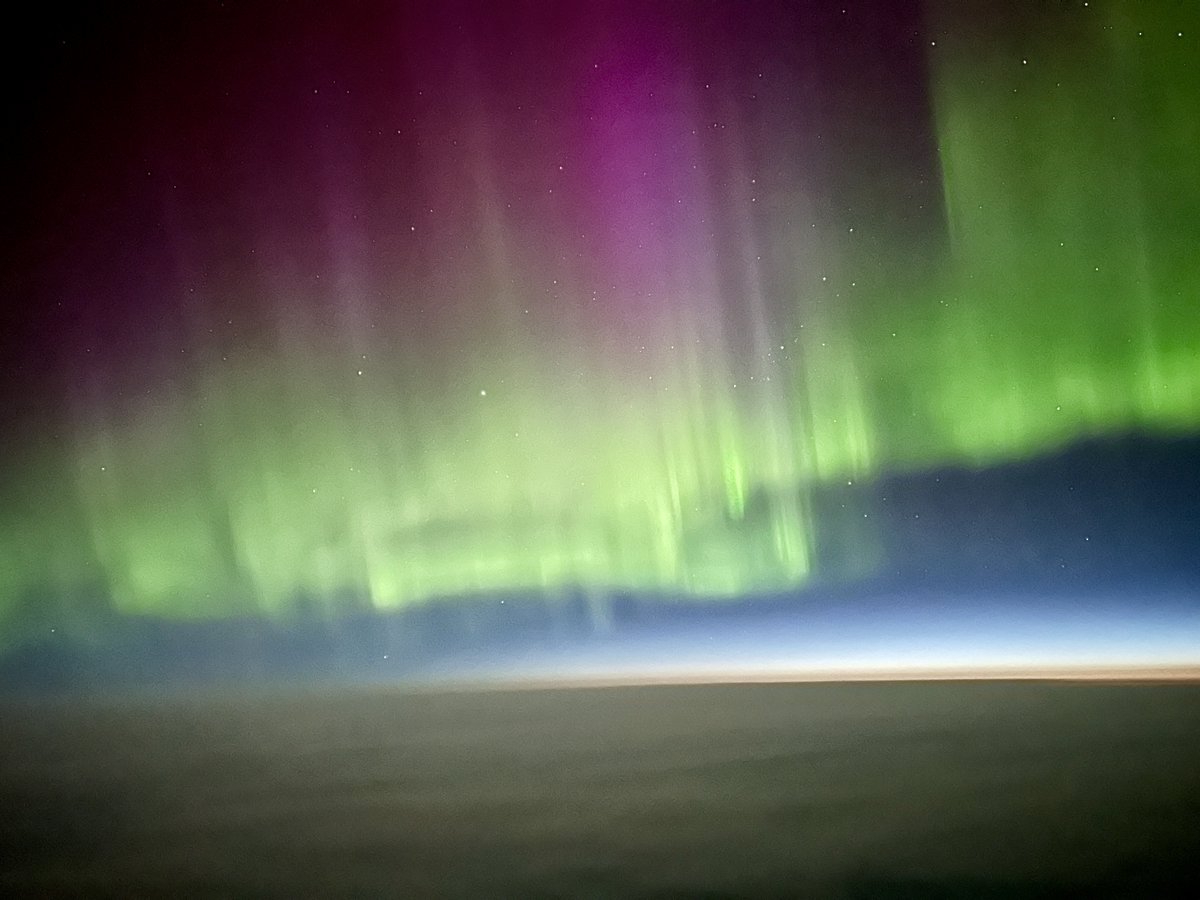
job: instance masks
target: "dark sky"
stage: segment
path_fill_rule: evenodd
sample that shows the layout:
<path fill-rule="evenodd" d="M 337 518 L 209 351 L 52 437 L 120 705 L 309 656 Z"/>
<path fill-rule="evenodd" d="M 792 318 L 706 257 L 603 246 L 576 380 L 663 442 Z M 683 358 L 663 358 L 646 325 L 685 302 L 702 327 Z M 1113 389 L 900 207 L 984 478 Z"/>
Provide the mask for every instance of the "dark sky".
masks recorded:
<path fill-rule="evenodd" d="M 811 2 L 794 3 L 129 4 L 80 12 L 45 7 L 11 31 L 0 379 L 0 623 L 11 639 L 38 621 L 101 604 L 116 614 L 207 621 L 313 608 L 335 619 L 353 605 L 389 613 L 434 599 L 577 590 L 724 600 L 849 584 L 1051 582 L 1186 575 L 1200 389 L 1196 79 L 1189 80 L 1200 22 L 1188 3 Z"/>

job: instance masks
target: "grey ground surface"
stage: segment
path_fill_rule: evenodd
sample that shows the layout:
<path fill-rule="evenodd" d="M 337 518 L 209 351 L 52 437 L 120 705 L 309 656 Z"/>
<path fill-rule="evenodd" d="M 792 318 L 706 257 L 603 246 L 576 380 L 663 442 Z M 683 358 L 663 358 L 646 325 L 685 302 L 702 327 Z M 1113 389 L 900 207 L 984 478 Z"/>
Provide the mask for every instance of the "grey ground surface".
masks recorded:
<path fill-rule="evenodd" d="M 0 892 L 8 896 L 248 896 L 547 897 L 792 896 L 907 897 L 1195 895 L 1200 865 L 1200 686 L 1189 684 L 945 683 L 629 687 L 414 695 L 386 689 L 194 697 L 190 699 L 0 704 Z"/>

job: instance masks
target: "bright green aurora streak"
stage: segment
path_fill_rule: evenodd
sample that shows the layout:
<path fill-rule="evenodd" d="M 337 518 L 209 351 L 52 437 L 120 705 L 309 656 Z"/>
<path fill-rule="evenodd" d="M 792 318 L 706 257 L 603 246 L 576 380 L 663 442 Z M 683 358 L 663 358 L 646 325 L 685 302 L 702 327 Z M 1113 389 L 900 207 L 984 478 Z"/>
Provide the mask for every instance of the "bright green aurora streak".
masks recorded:
<path fill-rule="evenodd" d="M 199 327 L 187 374 L 145 401 L 102 399 L 79 416 L 68 447 L 29 439 L 0 508 L 0 599 L 101 590 L 122 612 L 193 618 L 259 611 L 285 615 L 302 593 L 332 607 L 349 594 L 392 608 L 440 597 L 485 591 L 577 587 L 692 593 L 713 598 L 800 584 L 821 574 L 809 487 L 820 482 L 871 477 L 884 469 L 990 464 L 1050 451 L 1081 437 L 1136 429 L 1179 433 L 1200 427 L 1200 8 L 1133 1 L 1094 4 L 1066 32 L 1055 26 L 1019 28 L 1003 46 L 966 26 L 987 19 L 942 2 L 928 32 L 931 93 L 945 195 L 947 242 L 922 266 L 883 252 L 869 220 L 832 237 L 832 229 L 811 227 L 800 200 L 787 228 L 746 229 L 731 243 L 689 222 L 647 230 L 648 241 L 616 249 L 636 263 L 608 280 L 613 293 L 641 293 L 650 303 L 597 296 L 590 263 L 549 264 L 506 203 L 491 158 L 500 136 L 489 134 L 484 116 L 464 120 L 466 170 L 478 257 L 444 264 L 473 268 L 477 280 L 444 276 L 453 311 L 416 328 L 360 322 L 353 263 L 320 294 L 277 271 L 242 290 L 266 293 L 279 316 L 270 346 L 214 351 Z M 692 87 L 682 74 L 658 76 L 668 113 L 631 122 L 644 143 L 690 132 Z M 616 173 L 612 202 L 661 221 L 667 201 L 638 193 Z M 672 184 L 689 216 L 699 218 L 718 200 L 682 176 Z M 784 201 L 737 189 L 718 201 L 748 221 L 759 203 Z M 744 267 L 733 297 L 715 256 L 732 252 Z M 727 139 L 725 166 L 746 171 L 736 138 Z M 426 289 L 396 281 L 395 294 Z"/>

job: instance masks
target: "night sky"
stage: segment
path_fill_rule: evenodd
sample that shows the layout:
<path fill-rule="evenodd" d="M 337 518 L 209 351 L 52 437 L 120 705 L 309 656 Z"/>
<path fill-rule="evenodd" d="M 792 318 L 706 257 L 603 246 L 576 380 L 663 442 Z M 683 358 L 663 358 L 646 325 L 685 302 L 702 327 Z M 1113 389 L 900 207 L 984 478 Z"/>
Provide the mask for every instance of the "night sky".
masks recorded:
<path fill-rule="evenodd" d="M 123 4 L 69 15 L 53 9 L 7 36 L 20 78 L 8 80 L 0 341 L 0 647 L 63 631 L 89 640 L 104 622 L 334 619 L 531 596 L 551 606 L 568 594 L 613 595 L 655 605 L 803 604 L 811 591 L 902 578 L 909 589 L 952 569 L 973 585 L 1001 570 L 1037 583 L 1082 565 L 1096 581 L 1135 556 L 1147 580 L 1200 558 L 1200 231 L 1200 7 L 1191 0 L 632 2 Z"/>

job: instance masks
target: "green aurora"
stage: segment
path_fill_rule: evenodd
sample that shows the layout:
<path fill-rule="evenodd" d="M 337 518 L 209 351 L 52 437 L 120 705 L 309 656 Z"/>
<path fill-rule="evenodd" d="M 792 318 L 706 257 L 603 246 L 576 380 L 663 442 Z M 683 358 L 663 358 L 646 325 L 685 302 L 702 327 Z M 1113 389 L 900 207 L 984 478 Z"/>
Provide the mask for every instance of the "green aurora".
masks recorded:
<path fill-rule="evenodd" d="M 946 465 L 983 466 L 1045 454 L 1083 437 L 1128 432 L 1191 433 L 1200 426 L 1200 7 L 1187 3 L 1014 4 L 1008 24 L 948 0 L 929 12 L 927 93 L 945 202 L 943 233 L 914 254 L 868 210 L 831 217 L 805 206 L 802 184 L 732 177 L 770 168 L 771 143 L 758 150 L 733 105 L 715 152 L 685 141 L 658 174 L 670 189 L 645 191 L 611 171 L 609 221 L 648 217 L 657 227 L 616 240 L 609 253 L 577 264 L 577 239 L 562 237 L 571 214 L 553 206 L 540 226 L 511 206 L 502 127 L 463 100 L 461 155 L 427 162 L 424 178 L 459 182 L 472 249 L 446 259 L 442 276 L 406 280 L 402 264 L 366 280 L 362 260 L 376 245 L 364 226 L 330 255 L 336 260 L 321 284 L 277 267 L 200 303 L 174 372 L 143 391 L 127 391 L 126 373 L 92 372 L 71 386 L 70 428 L 23 433 L 0 478 L 0 615 L 36 598 L 102 593 L 123 613 L 200 619 L 253 612 L 287 616 L 302 595 L 335 609 L 351 595 L 382 609 L 475 592 L 593 587 L 720 597 L 795 586 L 822 576 L 815 543 L 823 525 L 809 501 L 813 485 Z M 700 115 L 686 71 L 641 74 L 661 89 L 663 107 L 633 114 L 632 166 L 644 147 L 690 134 Z M 271 324 L 243 343 L 213 339 L 217 308 L 258 309 Z M 691 174 L 693 159 L 730 175 L 719 193 Z M 742 227 L 731 233 L 695 224 L 716 208 Z M 861 573 L 873 567 L 869 520 L 863 523 Z M 850 161 L 864 172 L 890 165 L 883 153 Z M 425 246 L 435 256 L 456 241 L 444 231 Z M 686 215 L 666 221 L 676 200 Z"/>

